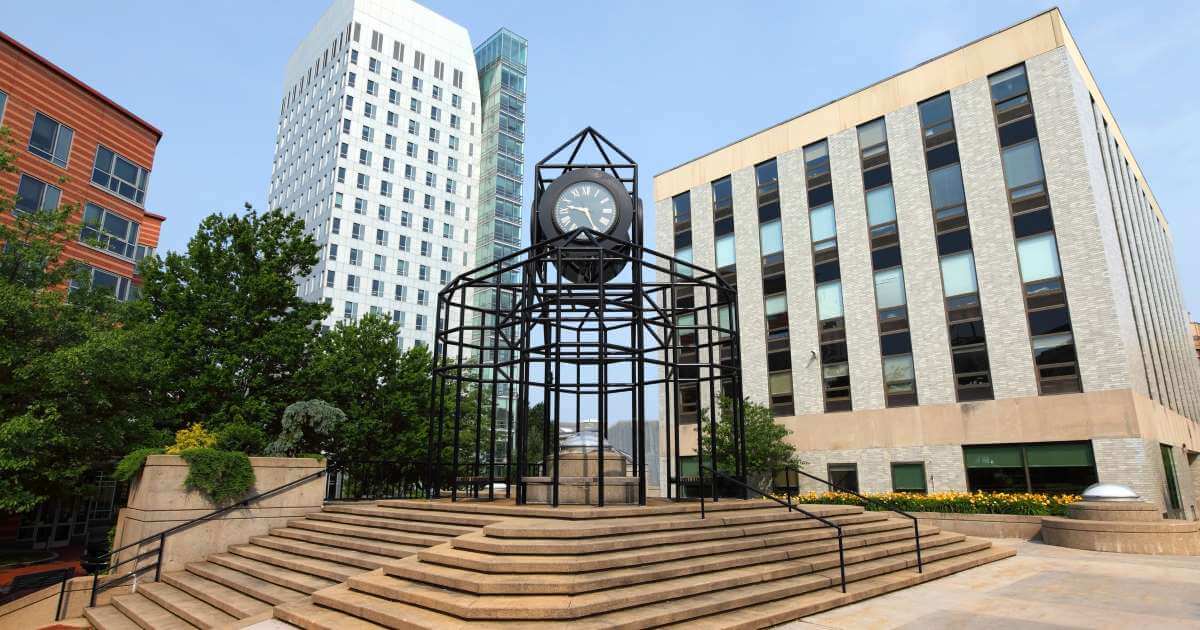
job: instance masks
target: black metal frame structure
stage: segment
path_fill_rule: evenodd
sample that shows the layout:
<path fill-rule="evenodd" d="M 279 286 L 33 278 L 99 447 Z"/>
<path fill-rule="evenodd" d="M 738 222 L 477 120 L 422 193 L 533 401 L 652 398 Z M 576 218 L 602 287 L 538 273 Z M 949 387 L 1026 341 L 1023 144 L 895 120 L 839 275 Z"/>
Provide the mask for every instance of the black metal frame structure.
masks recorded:
<path fill-rule="evenodd" d="M 436 319 L 427 495 L 494 499 L 498 482 L 520 504 L 526 503 L 528 479 L 535 477 L 549 483 L 549 504 L 559 504 L 560 431 L 580 427 L 582 409 L 596 412 L 600 445 L 604 444 L 611 421 L 629 421 L 632 465 L 639 505 L 647 501 L 647 458 L 659 455 L 646 449 L 647 388 L 660 387 L 667 461 L 667 498 L 679 497 L 680 428 L 687 425 L 677 402 L 681 384 L 708 392 L 708 431 L 699 430 L 700 414 L 695 414 L 695 450 L 717 469 L 717 422 L 731 423 L 733 477 L 745 480 L 745 453 L 736 290 L 713 272 L 644 247 L 636 162 L 594 130 L 587 127 L 536 165 L 534 212 L 554 179 L 577 169 L 596 169 L 618 179 L 634 202 L 629 239 L 584 228 L 557 235 L 544 234 L 536 217 L 530 222 L 532 246 L 462 274 L 439 291 Z M 733 402 L 727 418 L 717 418 L 719 392 L 726 391 Z M 591 143 L 604 161 L 578 161 L 581 149 Z M 541 402 L 546 410 L 539 425 L 530 415 L 530 405 Z M 597 476 L 597 505 L 604 505 L 604 473 Z M 560 273 L 590 266 L 608 273 Z M 604 448 L 595 448 L 598 470 L 604 471 Z M 510 418 L 498 436 L 498 417 Z M 504 386 L 512 387 L 516 395 L 501 395 Z M 479 294 L 493 295 L 493 299 L 477 300 Z"/>

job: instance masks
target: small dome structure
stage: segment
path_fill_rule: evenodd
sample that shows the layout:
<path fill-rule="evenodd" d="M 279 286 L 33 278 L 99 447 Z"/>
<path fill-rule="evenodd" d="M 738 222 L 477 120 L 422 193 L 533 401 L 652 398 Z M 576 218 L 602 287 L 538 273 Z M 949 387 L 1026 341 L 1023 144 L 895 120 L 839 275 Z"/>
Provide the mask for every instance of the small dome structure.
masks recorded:
<path fill-rule="evenodd" d="M 1082 497 L 1084 501 L 1135 501 L 1140 500 L 1139 495 L 1127 486 L 1119 484 L 1109 483 L 1098 483 L 1088 486 L 1083 492 Z"/>

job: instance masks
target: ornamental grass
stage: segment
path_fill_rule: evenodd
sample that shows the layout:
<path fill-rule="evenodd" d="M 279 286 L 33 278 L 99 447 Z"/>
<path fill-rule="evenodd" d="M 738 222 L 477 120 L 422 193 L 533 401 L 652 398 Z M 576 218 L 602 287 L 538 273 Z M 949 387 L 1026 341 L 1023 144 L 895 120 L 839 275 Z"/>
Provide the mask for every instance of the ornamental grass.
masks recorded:
<path fill-rule="evenodd" d="M 1066 514 L 1066 506 L 1081 499 L 1079 495 L 1069 494 L 1020 493 L 1000 492 L 939 492 L 927 494 L 897 492 L 866 494 L 873 502 L 867 502 L 854 494 L 838 492 L 808 492 L 791 495 L 792 501 L 805 504 L 834 504 L 857 505 L 872 509 L 895 509 L 910 512 L 933 512 L 975 514 L 1002 514 L 1044 516 L 1062 516 Z M 786 501 L 786 495 L 776 495 Z"/>

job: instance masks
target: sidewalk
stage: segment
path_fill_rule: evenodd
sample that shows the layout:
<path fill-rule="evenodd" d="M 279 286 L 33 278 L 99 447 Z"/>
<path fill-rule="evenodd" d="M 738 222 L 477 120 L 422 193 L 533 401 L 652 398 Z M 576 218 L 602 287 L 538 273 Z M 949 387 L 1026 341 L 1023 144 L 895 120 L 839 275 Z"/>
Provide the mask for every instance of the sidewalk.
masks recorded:
<path fill-rule="evenodd" d="M 928 583 L 823 613 L 779 627 L 788 630 L 844 629 L 849 630 L 902 628 L 906 630 L 973 629 L 1009 629 L 1054 630 L 1073 628 L 1200 629 L 1200 557 L 1131 555 L 1074 550 L 1025 541 L 999 539 L 996 544 L 1016 547 L 1018 556 Z"/>

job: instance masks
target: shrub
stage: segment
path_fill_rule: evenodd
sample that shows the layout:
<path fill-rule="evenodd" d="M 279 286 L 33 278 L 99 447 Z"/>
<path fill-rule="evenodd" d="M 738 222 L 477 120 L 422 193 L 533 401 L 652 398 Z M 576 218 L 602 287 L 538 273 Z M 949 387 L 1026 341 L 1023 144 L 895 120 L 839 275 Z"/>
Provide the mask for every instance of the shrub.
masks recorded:
<path fill-rule="evenodd" d="M 244 496 L 253 486 L 255 479 L 254 473 L 248 457 L 245 453 L 225 451 L 209 448 L 194 448 L 179 453 L 189 464 L 189 474 L 185 482 L 186 487 L 199 490 L 216 504 L 221 505 Z"/>
<path fill-rule="evenodd" d="M 887 509 L 897 509 L 905 511 L 980 514 L 1007 514 L 1040 516 L 1047 515 L 1060 516 L 1066 514 L 1066 506 L 1082 499 L 1076 495 L 1066 494 L 1054 495 L 1038 493 L 1022 493 L 946 492 L 923 494 L 896 492 L 865 495 L 874 500 L 875 504 L 869 504 L 853 494 L 837 492 L 809 492 L 791 496 L 793 500 L 801 503 L 858 505 L 878 510 L 881 503 Z"/>
<path fill-rule="evenodd" d="M 114 478 L 120 481 L 127 482 L 137 475 L 143 467 L 146 459 L 150 455 L 164 454 L 164 449 L 150 447 L 137 449 L 123 457 L 117 465 L 113 474 Z"/>
<path fill-rule="evenodd" d="M 205 429 L 201 423 L 196 423 L 175 433 L 175 444 L 166 448 L 166 454 L 181 454 L 186 450 L 200 448 L 211 448 L 215 446 L 217 441 L 217 436 Z"/>
<path fill-rule="evenodd" d="M 269 454 L 293 457 L 302 452 L 319 450 L 328 437 L 336 431 L 339 426 L 346 422 L 346 416 L 340 409 L 321 400 L 311 400 L 293 403 L 286 408 L 283 415 L 281 434 L 266 448 Z"/>
<path fill-rule="evenodd" d="M 266 433 L 258 427 L 242 423 L 233 423 L 221 427 L 217 432 L 216 448 L 221 450 L 242 452 L 248 455 L 257 455 L 263 453 L 268 440 Z"/>

